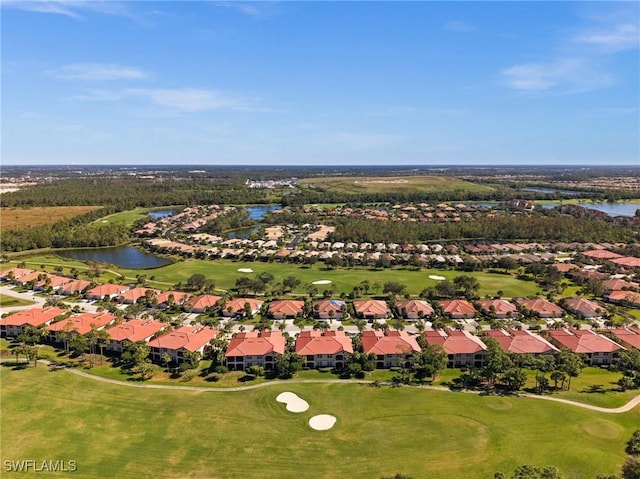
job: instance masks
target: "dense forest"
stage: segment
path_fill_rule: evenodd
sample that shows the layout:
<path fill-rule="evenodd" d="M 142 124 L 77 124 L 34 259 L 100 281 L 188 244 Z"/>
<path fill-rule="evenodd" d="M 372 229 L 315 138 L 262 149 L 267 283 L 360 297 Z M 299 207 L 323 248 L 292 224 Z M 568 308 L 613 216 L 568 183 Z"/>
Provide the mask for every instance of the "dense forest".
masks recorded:
<path fill-rule="evenodd" d="M 89 213 L 65 220 L 60 221 L 52 225 L 41 226 L 17 231 L 9 230 L 2 230 L 2 251 L 22 251 L 32 249 L 54 247 L 59 248 L 112 246 L 125 243 L 130 240 L 129 231 L 127 227 L 121 224 L 109 223 L 92 223 L 97 219 L 117 211 L 112 207 L 93 211 Z"/>
<path fill-rule="evenodd" d="M 110 205 L 119 210 L 125 210 L 137 207 L 147 207 L 175 205 L 268 203 L 269 199 L 264 191 L 244 187 L 243 181 L 238 178 L 159 180 L 147 180 L 131 178 L 108 178 L 106 179 L 66 179 L 53 182 L 40 184 L 14 192 L 2 194 L 2 203 L 4 207 L 49 206 L 94 205 Z"/>
<path fill-rule="evenodd" d="M 489 218 L 479 218 L 457 222 L 425 223 L 403 222 L 386 222 L 375 220 L 337 218 L 334 222 L 337 230 L 329 235 L 328 240 L 346 242 L 418 243 L 439 240 L 476 239 L 499 241 L 504 240 L 583 242 L 626 242 L 637 240 L 637 235 L 632 229 L 621 227 L 609 222 L 564 216 L 502 216 Z"/>

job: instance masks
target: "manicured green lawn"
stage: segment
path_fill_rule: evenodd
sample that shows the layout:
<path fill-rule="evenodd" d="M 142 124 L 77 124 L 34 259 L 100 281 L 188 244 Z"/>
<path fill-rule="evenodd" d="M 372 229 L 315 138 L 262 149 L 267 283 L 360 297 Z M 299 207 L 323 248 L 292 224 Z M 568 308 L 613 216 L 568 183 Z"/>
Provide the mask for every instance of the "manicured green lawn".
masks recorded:
<path fill-rule="evenodd" d="M 248 274 L 239 272 L 238 268 L 249 268 L 254 270 L 250 277 L 266 271 L 273 274 L 277 283 L 291 274 L 302 281 L 294 293 L 299 294 L 307 294 L 307 288 L 314 281 L 323 279 L 332 281 L 332 285 L 317 285 L 320 294 L 333 286 L 337 294 L 341 292 L 349 293 L 356 285 L 367 279 L 373 286 L 376 282 L 379 286 L 378 294 L 382 293 L 383 285 L 388 282 L 399 282 L 405 284 L 409 293 L 415 295 L 428 286 L 433 286 L 439 282 L 428 277 L 431 275 L 442 276 L 449 279 L 464 274 L 476 277 L 480 283 L 480 295 L 493 294 L 502 289 L 504 297 L 535 296 L 540 289 L 534 282 L 520 280 L 510 275 L 482 272 L 474 272 L 466 273 L 452 270 L 424 269 L 418 271 L 409 269 L 385 269 L 375 270 L 366 268 L 338 269 L 328 270 L 321 263 L 309 267 L 295 264 L 259 262 L 235 262 L 227 260 L 212 261 L 189 259 L 159 268 L 147 270 L 134 270 L 114 267 L 110 269 L 125 276 L 128 281 L 134 281 L 137 275 L 144 274 L 149 278 L 154 275 L 156 282 L 150 281 L 151 285 L 164 289 L 179 282 L 185 283 L 190 276 L 200 272 L 213 281 L 218 289 L 227 290 L 234 287 L 237 279 Z M 87 264 L 48 254 L 24 259 L 27 267 L 39 269 L 42 263 L 52 272 L 55 264 L 64 265 L 65 274 L 72 266 L 83 272 L 87 269 Z M 116 278 L 114 274 L 105 271 L 101 280 L 106 281 Z M 0 270 L 16 266 L 13 261 L 0 266 Z"/>
<path fill-rule="evenodd" d="M 240 392 L 198 392 L 138 389 L 101 383 L 62 371 L 50 372 L 43 367 L 14 370 L 7 364 L 0 368 L 2 403 L 0 442 L 3 459 L 76 460 L 79 478 L 179 477 L 202 478 L 300 478 L 330 478 L 341 477 L 370 479 L 399 472 L 418 478 L 489 478 L 498 470 L 506 472 L 523 463 L 558 465 L 568 477 L 592 478 L 598 473 L 616 473 L 625 459 L 624 444 L 640 423 L 640 407 L 626 414 L 609 415 L 535 399 L 494 397 L 406 388 L 383 388 L 346 384 L 284 384 Z M 293 391 L 310 403 L 310 409 L 302 414 L 289 413 L 274 398 L 282 391 Z M 310 430 L 307 420 L 315 414 L 334 414 L 338 419 L 334 429 L 322 432 Z M 22 474 L 3 473 L 3 477 L 26 477 Z M 59 477 L 69 473 L 49 473 L 48 477 Z"/>
<path fill-rule="evenodd" d="M 8 295 L 0 294 L 0 307 L 13 307 L 29 305 L 35 303 L 32 301 L 26 300 Z"/>

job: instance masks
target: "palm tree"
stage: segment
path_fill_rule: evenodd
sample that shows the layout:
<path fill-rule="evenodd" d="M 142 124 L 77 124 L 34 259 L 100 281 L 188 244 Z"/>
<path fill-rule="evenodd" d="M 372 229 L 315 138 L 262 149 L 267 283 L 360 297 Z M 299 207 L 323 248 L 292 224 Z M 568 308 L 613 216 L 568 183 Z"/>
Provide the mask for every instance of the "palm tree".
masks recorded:
<path fill-rule="evenodd" d="M 169 373 L 169 364 L 171 360 L 171 357 L 166 352 L 161 355 L 161 359 L 162 361 L 165 365 L 167 374 Z"/>

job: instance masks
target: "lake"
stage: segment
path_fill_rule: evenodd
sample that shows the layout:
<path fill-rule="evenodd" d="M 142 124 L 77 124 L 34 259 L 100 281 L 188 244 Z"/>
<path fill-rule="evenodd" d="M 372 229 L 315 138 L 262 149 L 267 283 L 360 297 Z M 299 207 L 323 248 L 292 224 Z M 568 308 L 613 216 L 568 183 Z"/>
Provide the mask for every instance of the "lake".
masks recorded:
<path fill-rule="evenodd" d="M 129 246 L 120 246 L 122 247 L 100 248 L 90 248 L 61 251 L 57 253 L 59 256 L 85 262 L 97 262 L 113 264 L 120 267 L 131 269 L 145 269 L 161 267 L 172 263 L 171 259 L 156 256 L 139 250 Z"/>
<path fill-rule="evenodd" d="M 636 210 L 640 208 L 640 204 L 627 202 L 613 203 L 599 203 L 586 202 L 582 203 L 578 203 L 579 206 L 600 211 L 612 216 L 635 216 Z M 544 204 L 543 207 L 549 209 L 562 204 L 560 203 L 551 203 L 547 204 Z"/>
<path fill-rule="evenodd" d="M 175 214 L 176 210 L 156 210 L 154 211 L 149 211 L 147 214 L 153 218 L 156 219 L 160 219 L 171 216 Z"/>
<path fill-rule="evenodd" d="M 243 208 L 248 212 L 251 219 L 258 220 L 262 220 L 266 213 L 282 209 L 282 206 L 278 205 L 254 205 L 252 206 L 244 206 Z"/>

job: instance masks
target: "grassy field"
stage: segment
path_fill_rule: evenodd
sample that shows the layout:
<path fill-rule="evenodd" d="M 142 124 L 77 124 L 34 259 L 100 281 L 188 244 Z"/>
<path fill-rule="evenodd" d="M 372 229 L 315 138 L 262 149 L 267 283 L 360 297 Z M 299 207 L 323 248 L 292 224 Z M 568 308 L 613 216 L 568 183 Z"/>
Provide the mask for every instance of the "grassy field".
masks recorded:
<path fill-rule="evenodd" d="M 19 298 L 2 294 L 0 294 L 0 307 L 11 307 L 24 306 L 34 304 L 36 304 L 32 301 L 26 300 Z"/>
<path fill-rule="evenodd" d="M 241 392 L 199 392 L 137 389 L 97 382 L 62 371 L 50 372 L 43 367 L 15 370 L 7 363 L 0 370 L 2 401 L 0 443 L 3 460 L 77 460 L 78 477 L 145 478 L 300 478 L 327 478 L 344 477 L 369 479 L 401 472 L 419 479 L 451 477 L 492 478 L 495 471 L 510 471 L 520 463 L 555 464 L 571 478 L 593 478 L 598 473 L 616 473 L 624 461 L 624 444 L 640 421 L 640 407 L 626 414 L 608 415 L 536 399 L 494 397 L 406 388 L 379 388 L 348 384 L 283 384 Z M 274 398 L 282 391 L 293 391 L 310 403 L 310 410 L 301 414 L 288 413 Z M 314 414 L 335 414 L 338 423 L 332 430 L 321 432 L 311 430 L 307 422 Z M 3 472 L 3 477 L 24 477 L 24 474 Z M 64 476 L 49 472 L 48 477 Z"/>
<path fill-rule="evenodd" d="M 298 184 L 302 187 L 308 186 L 321 188 L 326 191 L 351 194 L 364 193 L 389 193 L 430 192 L 450 191 L 457 190 L 477 192 L 485 192 L 494 191 L 491 187 L 470 182 L 451 177 L 441 176 L 404 176 L 400 177 L 336 177 L 308 178 L 300 180 Z"/>
<path fill-rule="evenodd" d="M 364 268 L 327 270 L 321 263 L 310 267 L 300 265 L 281 263 L 247 262 L 235 262 L 226 260 L 212 261 L 189 259 L 159 268 L 150 270 L 132 270 L 120 268 L 110 268 L 134 281 L 137 274 L 143 274 L 155 277 L 156 283 L 151 284 L 164 289 L 179 282 L 185 283 L 190 276 L 200 272 L 213 281 L 218 289 L 227 290 L 235 286 L 236 279 L 247 274 L 238 272 L 238 268 L 250 268 L 255 271 L 248 276 L 253 276 L 262 272 L 271 272 L 277 282 L 290 275 L 297 277 L 301 282 L 295 293 L 305 294 L 309 285 L 315 280 L 331 280 L 331 284 L 317 286 L 320 293 L 333 286 L 336 293 L 349 292 L 362 281 L 367 280 L 372 284 L 378 283 L 380 287 L 378 293 L 382 293 L 382 288 L 385 282 L 399 282 L 405 284 L 409 293 L 415 295 L 428 286 L 434 286 L 438 281 L 429 278 L 430 275 L 444 276 L 450 280 L 462 273 L 476 277 L 480 283 L 480 295 L 494 294 L 501 289 L 505 297 L 514 297 L 535 295 L 539 288 L 534 282 L 519 280 L 513 276 L 483 272 L 475 272 L 465 273 L 451 270 L 423 269 L 418 271 L 407 269 L 395 269 L 375 270 Z M 64 273 L 73 266 L 83 271 L 88 265 L 53 255 L 43 255 L 34 257 L 21 259 L 30 268 L 39 268 L 43 264 L 51 271 L 56 264 L 64 265 Z M 0 269 L 6 269 L 15 266 L 15 262 L 1 264 Z M 104 273 L 103 282 L 116 277 L 110 273 Z"/>
<path fill-rule="evenodd" d="M 179 206 L 165 206 L 167 207 L 143 208 L 139 207 L 134 209 L 121 212 L 106 216 L 95 221 L 94 223 L 110 223 L 123 224 L 130 227 L 138 220 L 146 217 L 148 212 L 156 210 L 165 210 L 169 209 L 180 208 Z"/>
<path fill-rule="evenodd" d="M 0 223 L 3 229 L 10 230 L 21 230 L 34 227 L 53 224 L 61 220 L 70 218 L 84 214 L 101 208 L 101 206 L 62 206 L 58 207 L 35 207 L 23 208 L 13 207 L 0 209 Z"/>

